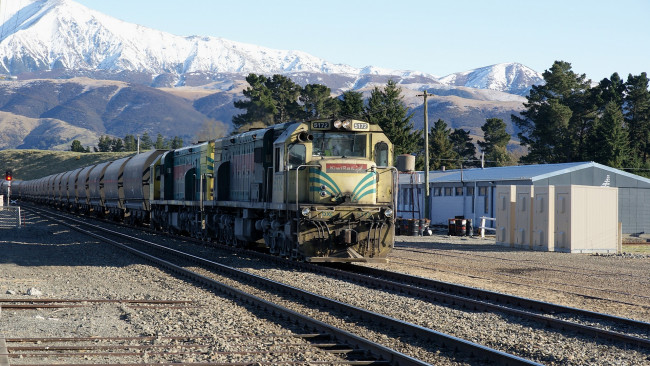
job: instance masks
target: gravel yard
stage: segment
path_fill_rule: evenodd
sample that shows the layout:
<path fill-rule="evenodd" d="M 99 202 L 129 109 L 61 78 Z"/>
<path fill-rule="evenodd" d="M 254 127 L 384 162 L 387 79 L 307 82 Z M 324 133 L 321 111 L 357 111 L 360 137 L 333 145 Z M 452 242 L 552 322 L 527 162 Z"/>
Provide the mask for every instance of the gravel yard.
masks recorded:
<path fill-rule="evenodd" d="M 133 256 L 124 254 L 105 244 L 62 227 L 45 222 L 30 220 L 30 225 L 23 229 L 0 229 L 0 299 L 55 298 L 59 299 L 186 300 L 192 303 L 178 308 L 161 306 L 143 308 L 121 303 L 93 304 L 78 308 L 26 310 L 3 309 L 0 313 L 0 334 L 7 338 L 36 337 L 100 337 L 183 336 L 206 337 L 201 343 L 212 345 L 207 352 L 185 356 L 172 354 L 147 357 L 147 362 L 268 362 L 280 364 L 287 359 L 294 359 L 294 355 L 277 353 L 269 356 L 222 354 L 216 352 L 267 350 L 287 342 L 294 344 L 303 342 L 301 356 L 307 365 L 309 360 L 339 360 L 336 356 L 317 350 L 306 342 L 296 338 L 270 337 L 261 342 L 256 336 L 292 334 L 289 326 L 262 319 L 245 308 L 209 291 L 194 287 L 155 268 Z M 67 362 L 92 363 L 108 363 L 143 362 L 142 358 L 133 359 L 125 358 L 95 357 L 91 360 L 80 357 Z M 55 357 L 39 358 L 9 359 L 12 365 L 40 363 L 50 364 L 59 362 Z M 236 339 L 229 336 L 245 336 Z"/>
<path fill-rule="evenodd" d="M 399 236 L 389 264 L 383 268 L 439 280 L 472 286 L 594 311 L 612 314 L 650 322 L 650 254 L 624 254 L 616 255 L 539 252 L 511 248 L 495 245 L 493 237 L 456 237 L 443 235 L 421 237 Z"/>
<path fill-rule="evenodd" d="M 176 335 L 207 337 L 215 350 L 264 350 L 290 341 L 282 338 L 271 338 L 263 343 L 246 344 L 246 340 L 224 339 L 229 335 L 290 334 L 285 325 L 258 318 L 257 314 L 211 292 L 193 287 L 129 255 L 114 251 L 112 247 L 55 225 L 32 221 L 28 229 L 0 231 L 0 297 L 22 299 L 39 298 L 92 299 L 189 300 L 191 305 L 177 309 L 167 307 L 141 308 L 122 303 L 94 304 L 81 308 L 26 310 L 3 310 L 0 314 L 0 331 L 6 338 L 27 337 L 153 336 L 162 337 Z M 436 279 L 500 291 L 531 298 L 649 321 L 650 257 L 643 255 L 597 255 L 533 252 L 496 246 L 493 239 L 488 239 L 436 235 L 428 237 L 399 236 L 389 264 L 364 264 Z M 526 327 L 489 330 L 490 324 L 499 324 L 501 315 L 483 313 L 465 314 L 455 310 L 361 288 L 332 280 L 323 280 L 314 275 L 255 266 L 242 260 L 241 264 L 231 263 L 262 275 L 309 288 L 314 292 L 378 311 L 392 311 L 394 316 L 406 316 L 406 320 L 441 331 L 457 332 L 458 336 L 493 347 L 514 347 L 533 358 L 538 357 L 546 364 L 614 364 L 629 365 L 650 363 L 650 353 L 631 352 L 620 356 L 615 349 L 585 339 L 577 342 L 562 336 L 556 337 L 542 329 L 530 332 Z M 234 361 L 233 357 L 208 353 L 189 356 L 171 355 L 149 357 L 149 362 Z M 335 356 L 318 351 L 303 354 L 306 365 L 310 360 L 335 361 Z M 12 364 L 36 363 L 35 359 L 12 359 Z M 542 355 L 548 347 L 558 347 L 552 357 Z M 276 354 L 271 362 L 282 363 L 282 354 Z M 243 358 L 249 362 L 263 362 L 258 358 Z M 98 360 L 78 359 L 83 364 Z M 44 359 L 38 362 L 48 365 L 52 360 Z"/>

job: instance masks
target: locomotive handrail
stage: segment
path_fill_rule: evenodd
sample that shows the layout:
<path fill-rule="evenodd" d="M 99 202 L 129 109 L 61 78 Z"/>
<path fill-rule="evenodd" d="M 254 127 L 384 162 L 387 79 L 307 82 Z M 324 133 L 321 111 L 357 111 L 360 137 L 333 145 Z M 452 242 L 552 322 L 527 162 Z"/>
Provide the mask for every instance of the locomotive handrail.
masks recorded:
<path fill-rule="evenodd" d="M 391 202 L 393 206 L 392 207 L 393 211 L 397 213 L 397 196 L 398 180 L 399 172 L 396 167 L 392 166 L 379 166 L 375 168 L 378 169 L 387 169 L 393 171 L 393 190 L 392 192 L 393 198 Z M 393 223 L 395 220 L 395 214 L 393 217 Z"/>

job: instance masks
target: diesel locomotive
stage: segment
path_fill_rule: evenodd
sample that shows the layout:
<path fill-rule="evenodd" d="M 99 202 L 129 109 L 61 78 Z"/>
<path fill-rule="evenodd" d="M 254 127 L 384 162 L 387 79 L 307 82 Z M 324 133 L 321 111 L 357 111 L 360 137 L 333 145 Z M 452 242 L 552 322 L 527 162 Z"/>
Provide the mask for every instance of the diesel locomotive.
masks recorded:
<path fill-rule="evenodd" d="M 283 123 L 169 151 L 155 150 L 121 159 L 21 183 L 21 197 L 57 205 L 62 208 L 108 216 L 133 223 L 145 223 L 160 230 L 183 233 L 236 246 L 260 246 L 279 256 L 315 262 L 384 262 L 394 243 L 397 172 L 393 165 L 393 146 L 378 125 L 358 120 L 321 119 L 312 121 Z"/>

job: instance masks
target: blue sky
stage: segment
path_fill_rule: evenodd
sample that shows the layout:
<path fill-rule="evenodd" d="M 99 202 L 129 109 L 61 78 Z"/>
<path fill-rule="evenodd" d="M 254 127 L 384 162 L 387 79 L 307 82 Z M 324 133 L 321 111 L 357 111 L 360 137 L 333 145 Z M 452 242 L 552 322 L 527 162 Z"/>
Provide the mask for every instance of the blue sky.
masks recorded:
<path fill-rule="evenodd" d="M 331 0 L 327 1 L 291 0 L 181 0 L 75 0 L 86 6 L 122 20 L 180 35 L 213 36 L 283 50 L 300 50 L 329 61 L 359 67 L 370 65 L 393 69 L 422 71 L 440 76 L 504 62 L 519 62 L 540 72 L 549 68 L 556 59 L 570 62 L 575 72 L 585 74 L 595 82 L 617 71 L 625 80 L 630 73 L 650 72 L 650 0 L 545 0 L 541 1 L 519 0 L 431 0 L 425 1 L 403 0 Z"/>

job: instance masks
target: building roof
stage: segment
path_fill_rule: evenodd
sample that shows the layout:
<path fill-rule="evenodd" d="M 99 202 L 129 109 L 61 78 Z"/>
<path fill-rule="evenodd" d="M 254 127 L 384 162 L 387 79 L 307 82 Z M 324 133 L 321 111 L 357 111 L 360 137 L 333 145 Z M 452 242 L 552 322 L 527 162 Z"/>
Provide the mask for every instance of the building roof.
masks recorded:
<path fill-rule="evenodd" d="M 532 182 L 567 173 L 588 168 L 595 167 L 645 182 L 650 184 L 650 179 L 633 174 L 593 162 L 575 162 L 571 163 L 547 164 L 514 166 L 464 169 L 441 171 L 430 171 L 429 176 L 430 183 L 474 182 L 495 181 L 518 181 L 527 180 Z M 414 172 L 417 178 L 408 179 L 409 174 L 400 174 L 400 183 L 403 184 L 424 182 L 424 172 Z"/>

